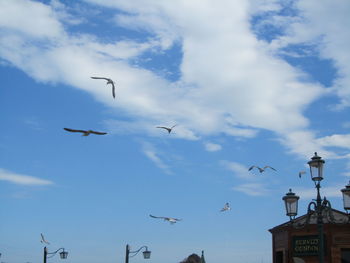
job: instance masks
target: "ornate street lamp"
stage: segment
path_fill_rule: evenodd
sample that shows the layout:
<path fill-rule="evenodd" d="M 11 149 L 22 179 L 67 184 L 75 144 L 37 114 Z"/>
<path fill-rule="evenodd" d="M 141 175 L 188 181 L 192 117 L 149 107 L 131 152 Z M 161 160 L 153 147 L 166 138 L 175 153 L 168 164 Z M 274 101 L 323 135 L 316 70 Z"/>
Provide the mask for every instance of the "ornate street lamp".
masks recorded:
<path fill-rule="evenodd" d="M 289 191 L 282 199 L 284 200 L 285 204 L 286 211 L 286 215 L 290 217 L 290 220 L 294 219 L 297 214 L 298 208 L 298 204 L 299 196 L 295 195 L 296 194 L 292 192 L 292 189 L 289 189 Z"/>
<path fill-rule="evenodd" d="M 126 248 L 126 252 L 125 263 L 129 263 L 129 254 L 133 254 L 130 257 L 136 256 L 141 250 L 141 249 L 145 248 L 145 252 L 144 250 L 143 254 L 144 259 L 149 259 L 151 255 L 151 251 L 148 250 L 147 246 L 143 246 L 138 249 L 139 250 L 134 251 L 130 251 L 130 247 L 127 243 Z"/>
<path fill-rule="evenodd" d="M 319 263 L 324 263 L 324 250 L 323 219 L 326 214 L 329 222 L 339 224 L 349 223 L 350 218 L 346 221 L 340 222 L 336 222 L 332 212 L 331 203 L 324 197 L 322 200 L 320 193 L 320 183 L 323 179 L 323 167 L 325 162 L 315 151 L 314 155 L 308 163 L 310 167 L 310 172 L 312 181 L 314 181 L 317 191 L 317 198 L 313 201 L 309 203 L 307 211 L 307 215 L 306 219 L 304 223 L 297 223 L 293 222 L 295 217 L 297 214 L 298 205 L 298 201 L 299 197 L 294 194 L 290 189 L 288 193 L 283 197 L 285 203 L 286 211 L 286 215 L 290 217 L 291 225 L 295 228 L 301 228 L 305 226 L 310 223 L 311 215 L 316 215 L 317 221 L 317 226 L 319 243 L 318 251 Z M 345 188 L 341 190 L 343 194 L 344 209 L 348 211 L 350 208 L 350 182 Z"/>
<path fill-rule="evenodd" d="M 308 163 L 310 167 L 310 172 L 311 178 L 315 183 L 316 185 L 317 183 L 319 184 L 322 179 L 323 181 L 323 166 L 325 162 L 325 161 L 321 159 L 321 157 L 317 155 L 317 153 L 316 151 L 314 155 Z"/>
<path fill-rule="evenodd" d="M 349 215 L 350 205 L 350 181 L 349 184 L 344 187 L 346 188 L 342 189 L 341 190 L 341 191 L 343 195 L 343 202 L 344 208 L 347 212 Z"/>
<path fill-rule="evenodd" d="M 68 252 L 63 249 L 65 248 L 60 248 L 57 250 L 53 252 L 48 252 L 47 248 L 45 246 L 44 248 L 44 263 L 48 262 L 47 261 L 47 258 L 50 258 L 57 254 L 60 250 L 62 250 L 59 254 L 61 259 L 66 259 L 68 255 Z M 51 256 L 48 256 L 49 255 Z"/>

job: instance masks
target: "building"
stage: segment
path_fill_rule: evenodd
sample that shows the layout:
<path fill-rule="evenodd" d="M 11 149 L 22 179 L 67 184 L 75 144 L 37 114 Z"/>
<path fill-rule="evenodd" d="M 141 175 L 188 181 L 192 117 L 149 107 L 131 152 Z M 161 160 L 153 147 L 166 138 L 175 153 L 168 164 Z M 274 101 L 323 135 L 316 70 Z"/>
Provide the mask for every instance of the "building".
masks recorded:
<path fill-rule="evenodd" d="M 272 253 L 273 263 L 292 263 L 297 262 L 314 263 L 318 263 L 318 244 L 319 240 L 317 226 L 317 217 L 315 211 L 309 215 L 304 215 L 270 229 L 272 236 Z M 350 263 L 350 228 L 349 215 L 343 212 L 334 209 L 330 209 L 323 214 L 324 252 L 324 259 L 325 263 Z"/>

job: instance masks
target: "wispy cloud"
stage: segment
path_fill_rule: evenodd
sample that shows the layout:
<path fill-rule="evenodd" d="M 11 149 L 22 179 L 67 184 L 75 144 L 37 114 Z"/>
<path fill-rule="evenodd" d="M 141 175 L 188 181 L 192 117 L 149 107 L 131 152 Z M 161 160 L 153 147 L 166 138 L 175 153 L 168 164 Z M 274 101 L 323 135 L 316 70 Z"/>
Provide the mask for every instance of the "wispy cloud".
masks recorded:
<path fill-rule="evenodd" d="M 328 198 L 331 197 L 337 197 L 341 198 L 342 196 L 341 189 L 344 188 L 344 185 L 340 185 L 340 184 L 336 186 L 326 187 L 322 187 L 321 190 L 321 194 L 326 197 Z M 293 188 L 293 192 L 297 194 L 302 199 L 311 199 L 316 198 L 316 190 L 312 188 L 303 188 L 295 187 L 297 188 Z"/>
<path fill-rule="evenodd" d="M 249 173 L 248 169 L 249 168 L 237 162 L 222 160 L 220 163 L 224 168 L 228 170 L 233 172 L 234 176 L 235 176 L 242 179 L 248 180 L 252 180 L 256 179 L 256 175 L 255 177 L 252 173 Z"/>
<path fill-rule="evenodd" d="M 143 142 L 142 148 L 142 152 L 159 168 L 163 170 L 165 173 L 170 174 L 172 173 L 168 165 L 166 165 L 164 161 L 160 158 L 160 154 L 155 148 L 153 145 L 147 142 Z"/>
<path fill-rule="evenodd" d="M 48 180 L 42 179 L 35 177 L 26 175 L 18 174 L 5 170 L 0 168 L 0 180 L 5 181 L 16 184 L 23 185 L 33 186 L 37 185 L 38 186 L 49 185 L 53 184 L 53 182 Z"/>
<path fill-rule="evenodd" d="M 232 187 L 233 190 L 241 192 L 251 196 L 262 196 L 266 195 L 270 192 L 263 184 L 257 183 L 246 183 L 248 184 L 243 184 Z"/>
<path fill-rule="evenodd" d="M 112 1 L 90 0 L 85 2 L 108 7 L 118 26 L 136 28 L 150 34 L 143 41 L 115 38 L 103 39 L 93 33 L 70 31 L 70 25 L 82 21 L 73 21 L 69 11 L 61 2 L 53 1 L 48 4 L 28 0 L 0 1 L 0 57 L 19 68 L 38 81 L 63 83 L 88 92 L 107 105 L 125 113 L 137 123 L 145 119 L 143 128 L 169 120 L 181 123 L 173 137 L 195 139 L 208 135 L 225 134 L 231 136 L 249 138 L 254 137 L 260 129 L 272 131 L 291 152 L 303 156 L 313 151 L 326 152 L 325 157 L 334 158 L 338 156 L 318 143 L 316 133 L 309 128 L 309 120 L 303 113 L 308 106 L 324 95 L 331 93 L 338 96 L 341 105 L 350 104 L 349 80 L 348 50 L 349 34 L 335 32 L 334 28 L 341 28 L 348 23 L 348 8 L 341 8 L 346 2 L 342 0 L 342 5 L 334 5 L 332 1 L 328 0 L 321 6 L 300 1 L 294 6 L 309 19 L 290 19 L 291 23 L 284 21 L 277 15 L 270 21 L 284 28 L 285 34 L 268 44 L 257 38 L 248 22 L 251 12 L 266 12 L 282 8 L 274 1 L 260 1 L 248 3 L 244 0 L 234 2 L 227 0 L 225 4 L 213 6 L 212 0 L 203 2 L 199 10 L 196 2 L 142 0 L 142 5 L 137 1 Z M 305 73 L 275 55 L 275 51 L 294 43 L 312 42 L 323 34 L 327 41 L 316 43 L 323 46 L 320 57 L 335 60 L 340 77 L 334 82 L 334 89 L 328 90 L 319 83 L 304 82 Z M 180 74 L 179 81 L 169 81 L 146 67 L 131 64 L 147 51 L 163 54 L 175 43 L 179 43 L 182 59 L 178 65 Z M 122 94 L 117 105 L 111 102 L 109 89 L 101 89 L 99 84 L 88 79 L 92 72 L 112 76 L 123 76 L 118 79 L 119 90 Z M 332 16 L 332 29 L 328 22 L 322 18 Z M 267 3 L 264 9 L 260 6 L 262 2 Z M 332 8 L 337 8 L 338 12 L 331 12 Z M 67 18 L 72 21 L 65 24 Z"/>
<path fill-rule="evenodd" d="M 337 147 L 346 148 L 350 149 L 350 134 L 334 134 L 330 136 L 327 136 L 317 139 L 317 141 L 320 145 L 325 146 L 332 146 Z"/>
<path fill-rule="evenodd" d="M 42 125 L 40 121 L 37 117 L 32 117 L 34 116 L 30 117 L 29 117 L 24 120 L 24 123 L 30 127 L 31 128 L 35 130 L 43 130 Z"/>
<path fill-rule="evenodd" d="M 209 142 L 205 142 L 207 143 L 204 143 L 205 149 L 210 152 L 214 152 L 219 151 L 222 149 L 222 146 L 218 144 Z"/>
<path fill-rule="evenodd" d="M 243 183 L 235 185 L 232 189 L 239 192 L 252 196 L 262 196 L 267 195 L 272 191 L 267 188 L 265 183 L 261 182 L 260 183 L 261 179 L 248 171 L 248 167 L 245 166 L 239 163 L 231 161 L 220 161 L 221 165 L 226 169 L 233 172 L 233 174 L 235 177 L 240 179 Z M 248 181 L 248 183 L 244 183 L 244 181 Z M 254 183 L 251 182 L 254 181 Z"/>
<path fill-rule="evenodd" d="M 350 128 L 350 123 L 348 120 L 347 122 L 344 122 L 342 123 L 342 127 L 346 128 Z"/>

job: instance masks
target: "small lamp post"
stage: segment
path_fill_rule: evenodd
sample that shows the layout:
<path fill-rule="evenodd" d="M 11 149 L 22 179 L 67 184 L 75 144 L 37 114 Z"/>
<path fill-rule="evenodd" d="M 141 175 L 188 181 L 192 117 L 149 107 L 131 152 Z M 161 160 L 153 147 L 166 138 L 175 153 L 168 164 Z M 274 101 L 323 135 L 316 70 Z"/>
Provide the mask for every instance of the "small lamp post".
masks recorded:
<path fill-rule="evenodd" d="M 292 192 L 292 189 L 289 189 L 289 191 L 282 199 L 284 200 L 285 204 L 286 211 L 286 215 L 290 217 L 290 220 L 294 219 L 297 214 L 298 210 L 298 204 L 299 196 L 295 195 L 296 194 Z"/>
<path fill-rule="evenodd" d="M 44 263 L 48 262 L 47 261 L 47 258 L 51 258 L 52 257 L 58 253 L 58 251 L 62 250 L 59 254 L 61 259 L 66 259 L 68 255 L 68 252 L 63 249 L 65 248 L 61 248 L 53 252 L 48 252 L 47 248 L 45 246 L 44 248 Z M 48 256 L 49 255 L 51 256 Z"/>
<path fill-rule="evenodd" d="M 308 163 L 310 168 L 310 172 L 311 178 L 315 183 L 319 185 L 320 181 L 324 180 L 323 179 L 323 167 L 325 162 L 321 157 L 317 155 L 317 152 L 315 152 L 314 155 Z"/>
<path fill-rule="evenodd" d="M 343 197 L 343 202 L 344 208 L 347 212 L 349 215 L 350 205 L 350 181 L 349 184 L 345 186 L 345 188 L 341 190 Z"/>
<path fill-rule="evenodd" d="M 141 250 L 141 249 L 145 248 L 145 252 L 144 250 L 143 255 L 144 259 L 150 259 L 151 253 L 152 252 L 148 250 L 147 246 L 143 246 L 138 249 L 139 250 L 134 251 L 130 251 L 130 247 L 127 243 L 126 248 L 126 252 L 125 263 L 129 263 L 129 257 L 132 257 L 137 255 Z M 128 255 L 133 254 L 130 256 Z"/>

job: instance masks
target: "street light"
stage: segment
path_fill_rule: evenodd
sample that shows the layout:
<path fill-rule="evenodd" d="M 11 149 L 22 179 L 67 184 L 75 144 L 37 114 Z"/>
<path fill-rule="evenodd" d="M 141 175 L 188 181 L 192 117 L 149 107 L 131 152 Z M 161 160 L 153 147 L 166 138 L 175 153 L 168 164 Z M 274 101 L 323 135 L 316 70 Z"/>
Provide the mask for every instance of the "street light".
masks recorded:
<path fill-rule="evenodd" d="M 307 217 L 305 222 L 298 224 L 294 224 L 294 219 L 297 214 L 298 205 L 298 201 L 299 197 L 294 194 L 290 189 L 288 193 L 282 198 L 284 200 L 286 209 L 286 215 L 290 217 L 291 225 L 295 228 L 301 228 L 309 224 L 311 216 L 315 214 L 317 219 L 317 225 L 319 244 L 318 251 L 319 263 L 324 263 L 324 249 L 323 220 L 324 214 L 330 215 L 326 217 L 332 223 L 349 223 L 350 219 L 349 216 L 348 221 L 344 222 L 336 222 L 333 215 L 332 210 L 331 203 L 324 197 L 322 200 L 320 193 L 320 183 L 323 179 L 323 167 L 325 162 L 315 151 L 314 155 L 308 163 L 310 167 L 310 172 L 312 181 L 314 181 L 317 192 L 317 198 L 313 201 L 309 203 L 307 211 Z M 348 212 L 350 209 L 350 182 L 345 188 L 341 190 L 343 194 L 344 209 Z"/>
<path fill-rule="evenodd" d="M 297 214 L 299 196 L 296 196 L 295 193 L 292 192 L 292 189 L 289 189 L 289 192 L 282 198 L 285 202 L 286 211 L 286 215 L 289 216 L 291 220 L 294 219 Z"/>
<path fill-rule="evenodd" d="M 139 250 L 134 251 L 130 251 L 130 247 L 127 243 L 126 248 L 126 252 L 125 263 L 129 263 L 129 258 L 129 254 L 133 254 L 130 257 L 133 257 L 137 255 L 141 250 L 141 249 L 145 248 L 145 252 L 144 250 L 143 255 L 144 259 L 149 259 L 151 255 L 151 251 L 148 250 L 147 246 L 143 246 L 138 249 Z"/>
<path fill-rule="evenodd" d="M 310 172 L 311 178 L 315 183 L 315 184 L 319 184 L 322 179 L 323 181 L 323 166 L 325 162 L 321 157 L 317 155 L 317 152 L 315 152 L 314 156 L 310 159 L 312 160 L 308 162 L 310 168 Z"/>
<path fill-rule="evenodd" d="M 48 252 L 47 248 L 45 246 L 44 249 L 44 263 L 45 263 L 47 262 L 47 258 L 51 258 L 52 257 L 58 253 L 58 251 L 62 250 L 59 254 L 61 259 L 66 259 L 68 255 L 68 252 L 63 249 L 65 248 L 60 248 L 57 250 L 53 252 Z M 51 256 L 48 256 L 49 255 Z"/>
<path fill-rule="evenodd" d="M 341 190 L 341 191 L 343 195 L 343 202 L 344 208 L 347 212 L 348 213 L 349 213 L 350 207 L 350 181 L 349 184 L 344 187 L 346 188 L 342 189 Z"/>

